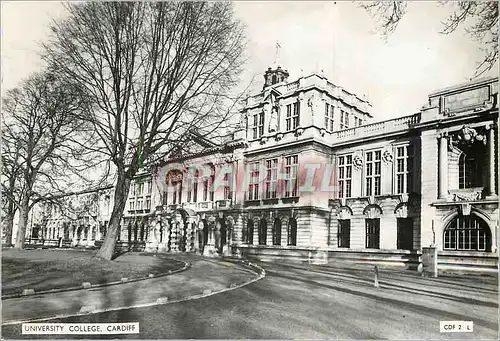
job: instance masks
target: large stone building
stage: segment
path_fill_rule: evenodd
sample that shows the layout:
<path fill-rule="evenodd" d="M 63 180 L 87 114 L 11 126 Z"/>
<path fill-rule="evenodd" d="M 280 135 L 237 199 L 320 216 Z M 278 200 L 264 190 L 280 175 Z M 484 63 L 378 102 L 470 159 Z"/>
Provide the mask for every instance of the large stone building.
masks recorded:
<path fill-rule="evenodd" d="M 212 255 L 218 251 L 264 260 L 286 260 L 321 262 L 346 260 L 381 262 L 417 268 L 423 247 L 434 245 L 438 248 L 440 268 L 496 269 L 498 262 L 498 78 L 481 79 L 431 93 L 420 112 L 390 120 L 372 123 L 371 106 L 367 101 L 328 81 L 322 74 L 312 74 L 289 82 L 287 71 L 277 66 L 266 70 L 263 89 L 243 102 L 241 127 L 219 145 L 198 136 L 197 148 L 188 154 L 179 153 L 160 164 L 145 168 L 132 185 L 120 234 L 120 244 L 150 250 L 181 251 L 200 251 Z"/>

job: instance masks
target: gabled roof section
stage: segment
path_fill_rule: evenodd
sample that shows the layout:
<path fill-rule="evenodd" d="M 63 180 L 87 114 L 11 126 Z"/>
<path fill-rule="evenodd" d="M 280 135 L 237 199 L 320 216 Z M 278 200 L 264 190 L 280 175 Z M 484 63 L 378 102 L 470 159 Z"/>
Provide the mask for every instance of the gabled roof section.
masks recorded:
<path fill-rule="evenodd" d="M 191 135 L 193 136 L 193 140 L 201 146 L 207 148 L 212 148 L 217 146 L 219 145 L 210 140 L 204 136 L 196 129 L 191 131 Z"/>

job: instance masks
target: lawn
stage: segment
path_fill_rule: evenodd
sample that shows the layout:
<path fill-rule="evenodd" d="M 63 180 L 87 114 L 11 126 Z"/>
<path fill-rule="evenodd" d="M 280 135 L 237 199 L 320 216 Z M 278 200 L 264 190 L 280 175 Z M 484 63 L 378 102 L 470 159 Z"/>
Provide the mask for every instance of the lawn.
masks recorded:
<path fill-rule="evenodd" d="M 183 267 L 184 263 L 172 259 L 165 255 L 160 254 L 156 255 L 143 253 L 127 253 L 110 262 L 96 257 L 96 251 L 72 250 L 26 250 L 2 249 L 2 295 L 21 293 L 25 289 L 31 288 L 37 291 L 81 286 L 84 281 L 93 284 L 103 284 L 118 281 L 122 278 L 134 279 L 147 276 L 151 273 L 156 274 L 163 273 Z"/>

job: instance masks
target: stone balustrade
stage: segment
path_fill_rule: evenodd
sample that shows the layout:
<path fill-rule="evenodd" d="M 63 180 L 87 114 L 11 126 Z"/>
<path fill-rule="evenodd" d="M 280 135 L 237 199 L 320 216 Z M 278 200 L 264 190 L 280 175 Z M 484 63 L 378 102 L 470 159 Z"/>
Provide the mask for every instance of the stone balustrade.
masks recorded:
<path fill-rule="evenodd" d="M 408 116 L 386 121 L 379 122 L 353 128 L 337 131 L 330 134 L 330 140 L 332 143 L 345 142 L 369 136 L 375 136 L 384 134 L 388 134 L 409 129 L 420 122 L 420 113 L 414 115 Z"/>

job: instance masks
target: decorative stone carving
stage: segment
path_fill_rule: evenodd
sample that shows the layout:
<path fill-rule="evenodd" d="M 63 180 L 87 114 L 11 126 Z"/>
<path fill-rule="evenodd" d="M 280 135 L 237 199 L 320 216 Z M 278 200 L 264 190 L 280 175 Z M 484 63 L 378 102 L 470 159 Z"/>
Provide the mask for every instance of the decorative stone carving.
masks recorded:
<path fill-rule="evenodd" d="M 308 107 L 310 108 L 311 114 L 313 117 L 315 112 L 316 106 L 315 96 L 314 93 L 308 98 L 307 103 Z"/>
<path fill-rule="evenodd" d="M 323 129 L 320 129 L 320 133 L 321 137 L 324 137 L 326 133 L 326 129 L 325 128 L 321 128 Z"/>
<path fill-rule="evenodd" d="M 407 218 L 408 216 L 408 205 L 404 204 L 402 205 L 401 205 L 395 210 L 395 214 L 397 218 Z"/>
<path fill-rule="evenodd" d="M 471 205 L 468 203 L 464 203 L 459 205 L 460 209 L 461 212 L 463 216 L 469 216 L 471 211 Z"/>
<path fill-rule="evenodd" d="M 265 106 L 265 113 L 269 115 L 270 119 L 269 120 L 268 132 L 274 132 L 278 131 L 278 114 L 279 106 L 277 102 L 273 104 L 273 98 L 271 94 L 270 97 L 271 102 L 269 105 L 269 107 Z"/>
<path fill-rule="evenodd" d="M 338 215 L 338 219 L 345 220 L 350 219 L 352 215 L 352 212 L 350 208 L 345 206 L 343 206 L 339 208 L 337 214 Z"/>
<path fill-rule="evenodd" d="M 355 155 L 353 159 L 353 164 L 357 169 L 361 169 L 363 165 L 363 160 L 360 155 Z"/>
<path fill-rule="evenodd" d="M 262 137 L 260 140 L 260 144 L 263 145 L 267 142 L 268 138 L 266 137 Z"/>
<path fill-rule="evenodd" d="M 391 152 L 387 150 L 385 150 L 382 155 L 382 160 L 386 163 L 392 163 L 393 159 L 393 156 Z"/>
<path fill-rule="evenodd" d="M 150 226 L 150 230 L 149 239 L 150 242 L 156 245 L 160 242 L 161 234 L 161 224 L 159 219 L 156 220 L 158 221 L 152 223 Z"/>
<path fill-rule="evenodd" d="M 371 204 L 364 209 L 363 213 L 368 219 L 379 218 L 383 213 L 379 206 Z"/>
<path fill-rule="evenodd" d="M 486 136 L 478 132 L 477 129 L 472 128 L 468 125 L 464 125 L 460 131 L 454 134 L 452 139 L 450 139 L 450 144 L 453 149 L 453 145 L 471 145 L 477 142 L 481 143 L 486 144 Z"/>
<path fill-rule="evenodd" d="M 283 133 L 280 133 L 276 134 L 275 140 L 278 141 L 279 141 L 283 138 L 284 134 Z"/>
<path fill-rule="evenodd" d="M 299 127 L 295 132 L 295 136 L 298 137 L 302 135 L 304 131 L 304 129 Z"/>
<path fill-rule="evenodd" d="M 479 188 L 472 188 L 456 190 L 450 190 L 449 192 L 452 201 L 471 201 L 480 200 L 482 197 L 483 188 L 481 187 L 477 187 Z"/>
<path fill-rule="evenodd" d="M 399 199 L 400 203 L 405 203 L 409 204 L 410 197 L 408 193 L 400 193 L 399 195 Z"/>

